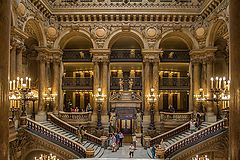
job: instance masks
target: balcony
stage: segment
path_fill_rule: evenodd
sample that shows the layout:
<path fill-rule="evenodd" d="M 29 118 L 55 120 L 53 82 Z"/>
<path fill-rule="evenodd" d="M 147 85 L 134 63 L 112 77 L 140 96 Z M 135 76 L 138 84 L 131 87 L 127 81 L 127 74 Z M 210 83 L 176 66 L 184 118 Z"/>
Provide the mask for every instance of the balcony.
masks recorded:
<path fill-rule="evenodd" d="M 93 88 L 93 78 L 87 77 L 83 78 L 77 77 L 64 77 L 63 80 L 62 85 L 62 89 L 65 90 L 92 90 Z"/>
<path fill-rule="evenodd" d="M 168 50 L 166 51 L 162 51 L 164 52 L 160 54 L 160 61 L 163 62 L 184 62 L 189 63 L 190 61 L 189 51 L 187 50 L 178 51 L 174 50 Z"/>
<path fill-rule="evenodd" d="M 159 83 L 159 89 L 162 90 L 172 90 L 170 89 L 179 90 L 189 90 L 190 88 L 190 81 L 189 77 L 171 77 L 173 78 L 165 77 L 161 77 Z"/>
<path fill-rule="evenodd" d="M 142 90 L 142 78 L 140 77 L 136 77 L 131 79 L 133 79 L 132 91 L 133 90 Z M 120 90 L 120 86 L 119 81 L 120 83 L 120 78 L 115 77 L 111 77 L 110 88 L 112 90 Z M 123 79 L 123 88 L 124 90 L 128 90 L 130 89 L 129 86 L 129 79 Z"/>
<path fill-rule="evenodd" d="M 142 62 L 142 57 L 141 50 L 139 49 L 113 49 L 112 51 L 111 49 L 110 61 L 113 62 Z"/>
<path fill-rule="evenodd" d="M 91 62 L 92 60 L 92 56 L 89 50 L 63 50 L 63 59 L 62 57 L 63 62 Z"/>

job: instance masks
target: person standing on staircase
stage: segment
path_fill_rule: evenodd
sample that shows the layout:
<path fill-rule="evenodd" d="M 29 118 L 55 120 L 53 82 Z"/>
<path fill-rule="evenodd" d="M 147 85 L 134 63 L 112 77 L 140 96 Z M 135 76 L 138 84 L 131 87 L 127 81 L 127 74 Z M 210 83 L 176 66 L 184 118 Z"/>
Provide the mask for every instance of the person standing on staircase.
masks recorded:
<path fill-rule="evenodd" d="M 134 154 L 135 146 L 134 148 L 133 144 L 132 142 L 129 148 L 129 157 L 132 158 L 133 158 Z"/>
<path fill-rule="evenodd" d="M 155 145 L 154 143 L 151 150 L 152 154 L 152 158 L 155 159 L 156 149 Z"/>
<path fill-rule="evenodd" d="M 120 147 L 122 147 L 122 144 L 124 136 L 122 132 L 119 132 L 120 143 Z"/>
<path fill-rule="evenodd" d="M 78 142 L 81 143 L 82 143 L 82 136 L 81 131 L 82 133 L 80 125 L 77 130 Z"/>

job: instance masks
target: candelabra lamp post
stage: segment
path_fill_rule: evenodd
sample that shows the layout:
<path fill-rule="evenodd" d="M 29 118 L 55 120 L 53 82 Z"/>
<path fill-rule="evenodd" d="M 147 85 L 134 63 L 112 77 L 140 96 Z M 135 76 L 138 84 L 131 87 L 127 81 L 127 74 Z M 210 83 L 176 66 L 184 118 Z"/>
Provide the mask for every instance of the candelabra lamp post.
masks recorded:
<path fill-rule="evenodd" d="M 41 154 L 40 157 L 37 158 L 36 156 L 34 159 L 35 160 L 59 160 L 56 156 L 51 153 L 49 154 L 51 155 Z"/>
<path fill-rule="evenodd" d="M 211 93 L 212 95 L 210 101 L 212 101 L 216 103 L 217 114 L 217 118 L 219 119 L 221 118 L 220 115 L 220 102 L 223 102 L 223 106 L 222 108 L 224 109 L 228 107 L 229 107 L 230 93 L 230 80 L 226 80 L 226 78 L 224 77 L 216 77 L 215 80 L 212 76 L 211 81 Z"/>
<path fill-rule="evenodd" d="M 196 100 L 196 101 L 200 103 L 203 113 L 205 110 L 204 109 L 205 105 L 204 105 L 207 100 L 207 95 L 205 95 L 203 90 L 201 87 L 199 90 L 199 94 L 195 94 L 194 97 Z"/>
<path fill-rule="evenodd" d="M 99 94 L 95 95 L 97 104 L 97 109 L 98 111 L 97 116 L 97 129 L 101 129 L 102 128 L 101 115 L 102 105 L 104 98 L 102 94 L 102 92 L 101 88 L 99 88 L 97 89 L 98 93 Z"/>
<path fill-rule="evenodd" d="M 154 130 L 155 129 L 154 118 L 154 106 L 156 99 L 156 98 L 154 94 L 154 88 L 151 88 L 150 91 L 150 95 L 148 97 L 148 101 L 150 105 L 150 123 L 149 128 L 150 130 Z"/>
<path fill-rule="evenodd" d="M 32 111 L 32 119 L 35 120 L 35 101 L 39 100 L 38 99 L 38 92 L 37 91 L 33 91 L 29 94 L 30 96 L 29 97 L 29 101 L 32 101 L 33 102 Z"/>
<path fill-rule="evenodd" d="M 18 113 L 20 109 L 20 102 L 21 98 L 20 100 L 21 97 L 16 97 L 16 95 L 15 94 L 11 94 L 9 95 L 10 105 L 10 110 L 12 114 L 11 117 L 13 121 L 16 115 L 16 113 Z"/>
<path fill-rule="evenodd" d="M 17 77 L 17 80 L 10 81 L 9 84 L 9 90 L 10 90 L 9 94 L 9 98 L 12 103 L 11 102 L 10 107 L 14 105 L 15 106 L 20 106 L 22 107 L 22 111 L 21 116 L 26 116 L 26 109 L 25 102 L 29 100 L 31 93 L 31 78 L 26 77 L 25 79 Z"/>
<path fill-rule="evenodd" d="M 52 92 L 52 88 L 48 88 L 47 92 L 43 94 L 43 98 L 46 104 L 46 108 L 47 112 L 50 112 L 54 110 L 51 108 L 52 101 L 53 102 L 54 102 L 57 95 L 58 94 L 53 94 Z"/>
<path fill-rule="evenodd" d="M 203 104 L 208 101 L 217 103 L 216 104 L 217 115 L 217 119 L 221 119 L 220 106 L 220 102 L 222 102 L 223 109 L 225 109 L 229 107 L 230 93 L 230 82 L 228 79 L 227 81 L 225 77 L 220 77 L 213 78 L 213 76 L 210 80 L 211 83 L 210 96 L 209 95 L 205 95 L 203 89 L 201 88 L 199 89 L 200 93 L 199 95 L 194 95 L 195 99 Z M 213 119 L 213 117 L 210 107 L 208 108 L 208 112 L 206 115 L 208 120 L 210 117 L 212 117 L 211 119 Z M 209 120 L 210 121 L 215 121 L 216 119 L 216 117 L 215 116 L 215 120 Z"/>

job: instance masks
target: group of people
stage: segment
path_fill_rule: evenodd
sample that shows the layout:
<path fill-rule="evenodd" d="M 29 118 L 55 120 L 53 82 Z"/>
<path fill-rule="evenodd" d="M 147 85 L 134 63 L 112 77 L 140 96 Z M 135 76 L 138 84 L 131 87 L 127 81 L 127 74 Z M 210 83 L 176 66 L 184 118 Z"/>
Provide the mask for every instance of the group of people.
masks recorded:
<path fill-rule="evenodd" d="M 116 152 L 119 148 L 120 147 L 122 147 L 122 143 L 124 138 L 124 136 L 122 132 L 117 132 L 119 133 L 113 133 L 109 135 L 109 143 L 108 143 L 111 150 L 112 148 L 112 152 Z"/>
<path fill-rule="evenodd" d="M 190 129 L 191 133 L 192 133 L 200 129 L 201 123 L 202 123 L 201 119 L 201 115 L 202 114 L 198 113 L 197 112 L 196 117 L 195 119 L 191 119 L 190 122 Z"/>

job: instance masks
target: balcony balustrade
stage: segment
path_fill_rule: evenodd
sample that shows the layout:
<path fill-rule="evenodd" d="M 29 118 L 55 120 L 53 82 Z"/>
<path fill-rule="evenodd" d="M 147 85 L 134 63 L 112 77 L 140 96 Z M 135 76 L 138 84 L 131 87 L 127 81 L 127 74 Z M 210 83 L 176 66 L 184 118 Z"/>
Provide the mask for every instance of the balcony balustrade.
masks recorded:
<path fill-rule="evenodd" d="M 62 88 L 65 89 L 77 89 L 88 90 L 92 90 L 93 88 L 93 78 L 89 77 L 83 77 L 85 78 L 79 77 L 64 77 L 62 83 Z"/>
<path fill-rule="evenodd" d="M 62 57 L 63 62 L 91 62 L 92 60 L 92 56 L 89 50 L 63 50 L 63 59 Z"/>
<path fill-rule="evenodd" d="M 189 51 L 187 50 L 180 51 L 172 50 L 168 50 L 166 51 L 162 51 L 164 52 L 160 54 L 160 58 L 161 62 L 190 62 L 190 60 Z"/>
<path fill-rule="evenodd" d="M 161 77 L 159 81 L 159 88 L 160 90 L 167 89 L 165 90 L 170 89 L 186 89 L 186 90 L 190 89 L 190 81 L 189 77 L 171 77 L 173 78 L 165 77 Z"/>
<path fill-rule="evenodd" d="M 142 78 L 140 77 L 136 77 L 134 78 L 130 78 L 133 80 L 132 89 L 133 90 L 142 90 Z M 112 90 L 120 90 L 120 85 L 119 83 L 121 78 L 113 77 L 111 77 L 110 88 Z M 123 86 L 124 90 L 128 90 L 130 89 L 129 84 L 130 79 L 123 79 Z"/>
<path fill-rule="evenodd" d="M 110 61 L 113 62 L 142 62 L 142 57 L 141 50 L 139 49 L 113 49 L 112 51 L 111 49 Z"/>

